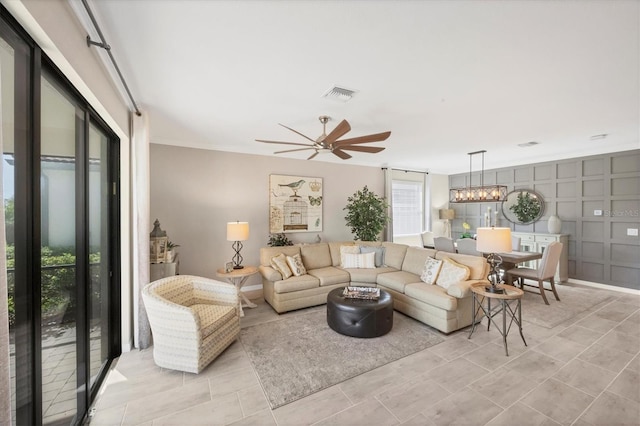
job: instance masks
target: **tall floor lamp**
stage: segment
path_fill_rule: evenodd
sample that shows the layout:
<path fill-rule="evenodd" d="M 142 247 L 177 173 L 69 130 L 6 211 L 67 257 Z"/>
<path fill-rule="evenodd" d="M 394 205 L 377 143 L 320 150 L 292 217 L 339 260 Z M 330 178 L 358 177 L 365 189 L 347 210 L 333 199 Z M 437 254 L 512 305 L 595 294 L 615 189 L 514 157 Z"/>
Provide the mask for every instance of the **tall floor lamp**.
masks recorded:
<path fill-rule="evenodd" d="M 445 221 L 445 235 L 449 238 L 451 238 L 451 225 L 450 221 L 455 218 L 455 210 L 451 209 L 440 209 L 439 212 L 439 219 Z"/>
<path fill-rule="evenodd" d="M 497 285 L 500 282 L 498 268 L 502 262 L 502 258 L 496 253 L 510 253 L 512 249 L 511 234 L 510 228 L 486 227 L 477 228 L 477 251 L 488 254 L 487 259 L 490 265 L 490 270 L 488 278 L 491 285 L 485 288 L 487 292 L 498 293 L 504 293 L 504 290 L 498 288 Z"/>
<path fill-rule="evenodd" d="M 234 242 L 232 246 L 235 252 L 235 254 L 232 259 L 234 264 L 233 269 L 242 269 L 243 267 L 241 264 L 243 259 L 240 253 L 243 246 L 241 242 L 248 240 L 249 236 L 249 222 L 238 222 L 231 222 L 227 223 L 227 241 L 232 241 Z"/>

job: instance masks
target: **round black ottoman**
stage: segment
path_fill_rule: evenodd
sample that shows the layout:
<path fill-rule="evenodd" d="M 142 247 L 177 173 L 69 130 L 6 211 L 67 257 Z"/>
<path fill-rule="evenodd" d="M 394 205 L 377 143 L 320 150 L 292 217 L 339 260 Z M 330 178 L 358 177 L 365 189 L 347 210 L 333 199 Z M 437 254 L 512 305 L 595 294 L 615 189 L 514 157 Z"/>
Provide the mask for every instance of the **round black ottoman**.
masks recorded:
<path fill-rule="evenodd" d="M 392 329 L 393 323 L 393 301 L 391 296 L 388 292 L 381 290 L 379 300 L 367 300 L 347 298 L 342 296 L 344 288 L 338 288 L 329 292 L 327 299 L 327 321 L 330 328 L 341 334 L 354 337 L 369 338 L 381 336 L 387 333 Z"/>

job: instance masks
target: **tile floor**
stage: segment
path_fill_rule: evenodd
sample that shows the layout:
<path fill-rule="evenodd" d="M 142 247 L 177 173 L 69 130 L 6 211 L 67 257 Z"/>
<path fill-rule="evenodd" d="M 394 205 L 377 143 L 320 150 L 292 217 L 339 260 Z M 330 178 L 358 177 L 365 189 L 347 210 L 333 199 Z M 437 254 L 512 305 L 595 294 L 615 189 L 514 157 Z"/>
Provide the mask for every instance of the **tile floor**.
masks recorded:
<path fill-rule="evenodd" d="M 151 350 L 125 352 L 114 365 L 96 403 L 91 425 L 394 425 L 640 425 L 640 296 L 613 292 L 614 298 L 597 306 L 566 323 L 550 329 L 527 323 L 524 311 L 524 332 L 529 347 L 524 346 L 517 332 L 509 334 L 510 357 L 505 357 L 500 335 L 496 332 L 479 329 L 469 341 L 467 329 L 449 334 L 444 342 L 274 410 L 269 408 L 257 377 L 240 342 L 236 342 L 199 375 L 163 370 L 154 365 Z M 246 316 L 242 320 L 242 327 L 278 319 L 278 315 L 259 298 L 257 309 L 245 309 Z"/>

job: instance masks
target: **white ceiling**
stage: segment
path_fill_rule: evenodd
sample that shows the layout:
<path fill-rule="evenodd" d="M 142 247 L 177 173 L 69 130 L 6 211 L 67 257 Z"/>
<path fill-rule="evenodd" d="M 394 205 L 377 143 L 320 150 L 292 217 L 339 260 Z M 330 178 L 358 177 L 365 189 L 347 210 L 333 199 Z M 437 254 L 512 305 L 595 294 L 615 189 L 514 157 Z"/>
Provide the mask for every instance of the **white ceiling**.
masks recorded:
<path fill-rule="evenodd" d="M 353 159 L 345 161 L 326 154 L 313 160 L 392 167 L 446 174 L 469 171 L 469 152 L 486 148 L 485 169 L 640 148 L 640 1 L 590 1 L 292 1 L 96 0 L 90 3 L 137 103 L 150 114 L 151 142 L 266 155 L 284 147 L 254 142 L 256 138 L 301 142 L 305 139 L 277 125 L 282 123 L 314 138 L 321 134 L 320 114 L 332 116 L 328 131 L 344 118 L 351 123 L 350 137 L 391 130 L 390 139 L 370 145 L 387 147 L 379 154 L 353 153 Z M 347 104 L 321 97 L 335 83 L 359 91 Z M 282 155 L 304 159 L 310 151 Z M 541 143 L 525 149 L 516 145 L 531 141 Z M 608 134 L 607 139 L 591 140 L 591 135 Z"/>

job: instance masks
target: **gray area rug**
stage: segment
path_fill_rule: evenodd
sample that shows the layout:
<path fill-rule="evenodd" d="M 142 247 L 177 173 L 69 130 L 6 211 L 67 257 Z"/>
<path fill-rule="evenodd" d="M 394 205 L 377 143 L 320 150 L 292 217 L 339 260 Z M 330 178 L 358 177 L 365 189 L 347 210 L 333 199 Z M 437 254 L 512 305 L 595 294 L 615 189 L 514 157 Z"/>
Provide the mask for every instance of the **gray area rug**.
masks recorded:
<path fill-rule="evenodd" d="M 533 323 L 548 328 L 552 328 L 564 322 L 572 319 L 596 305 L 609 300 L 613 297 L 608 291 L 591 288 L 581 288 L 562 285 L 556 285 L 556 289 L 560 298 L 560 301 L 555 300 L 553 293 L 549 291 L 545 292 L 550 305 L 545 305 L 541 295 L 535 292 L 539 291 L 537 287 L 533 288 L 525 287 L 525 292 L 522 302 L 522 315 L 523 321 Z"/>
<path fill-rule="evenodd" d="M 272 409 L 279 407 L 346 380 L 439 343 L 445 340 L 427 326 L 395 311 L 393 329 L 384 336 L 368 339 L 350 337 L 339 334 L 328 327 L 326 320 L 326 311 L 322 309 L 308 313 L 292 315 L 279 320 L 253 326 L 241 330 L 240 339 L 257 373 Z"/>

